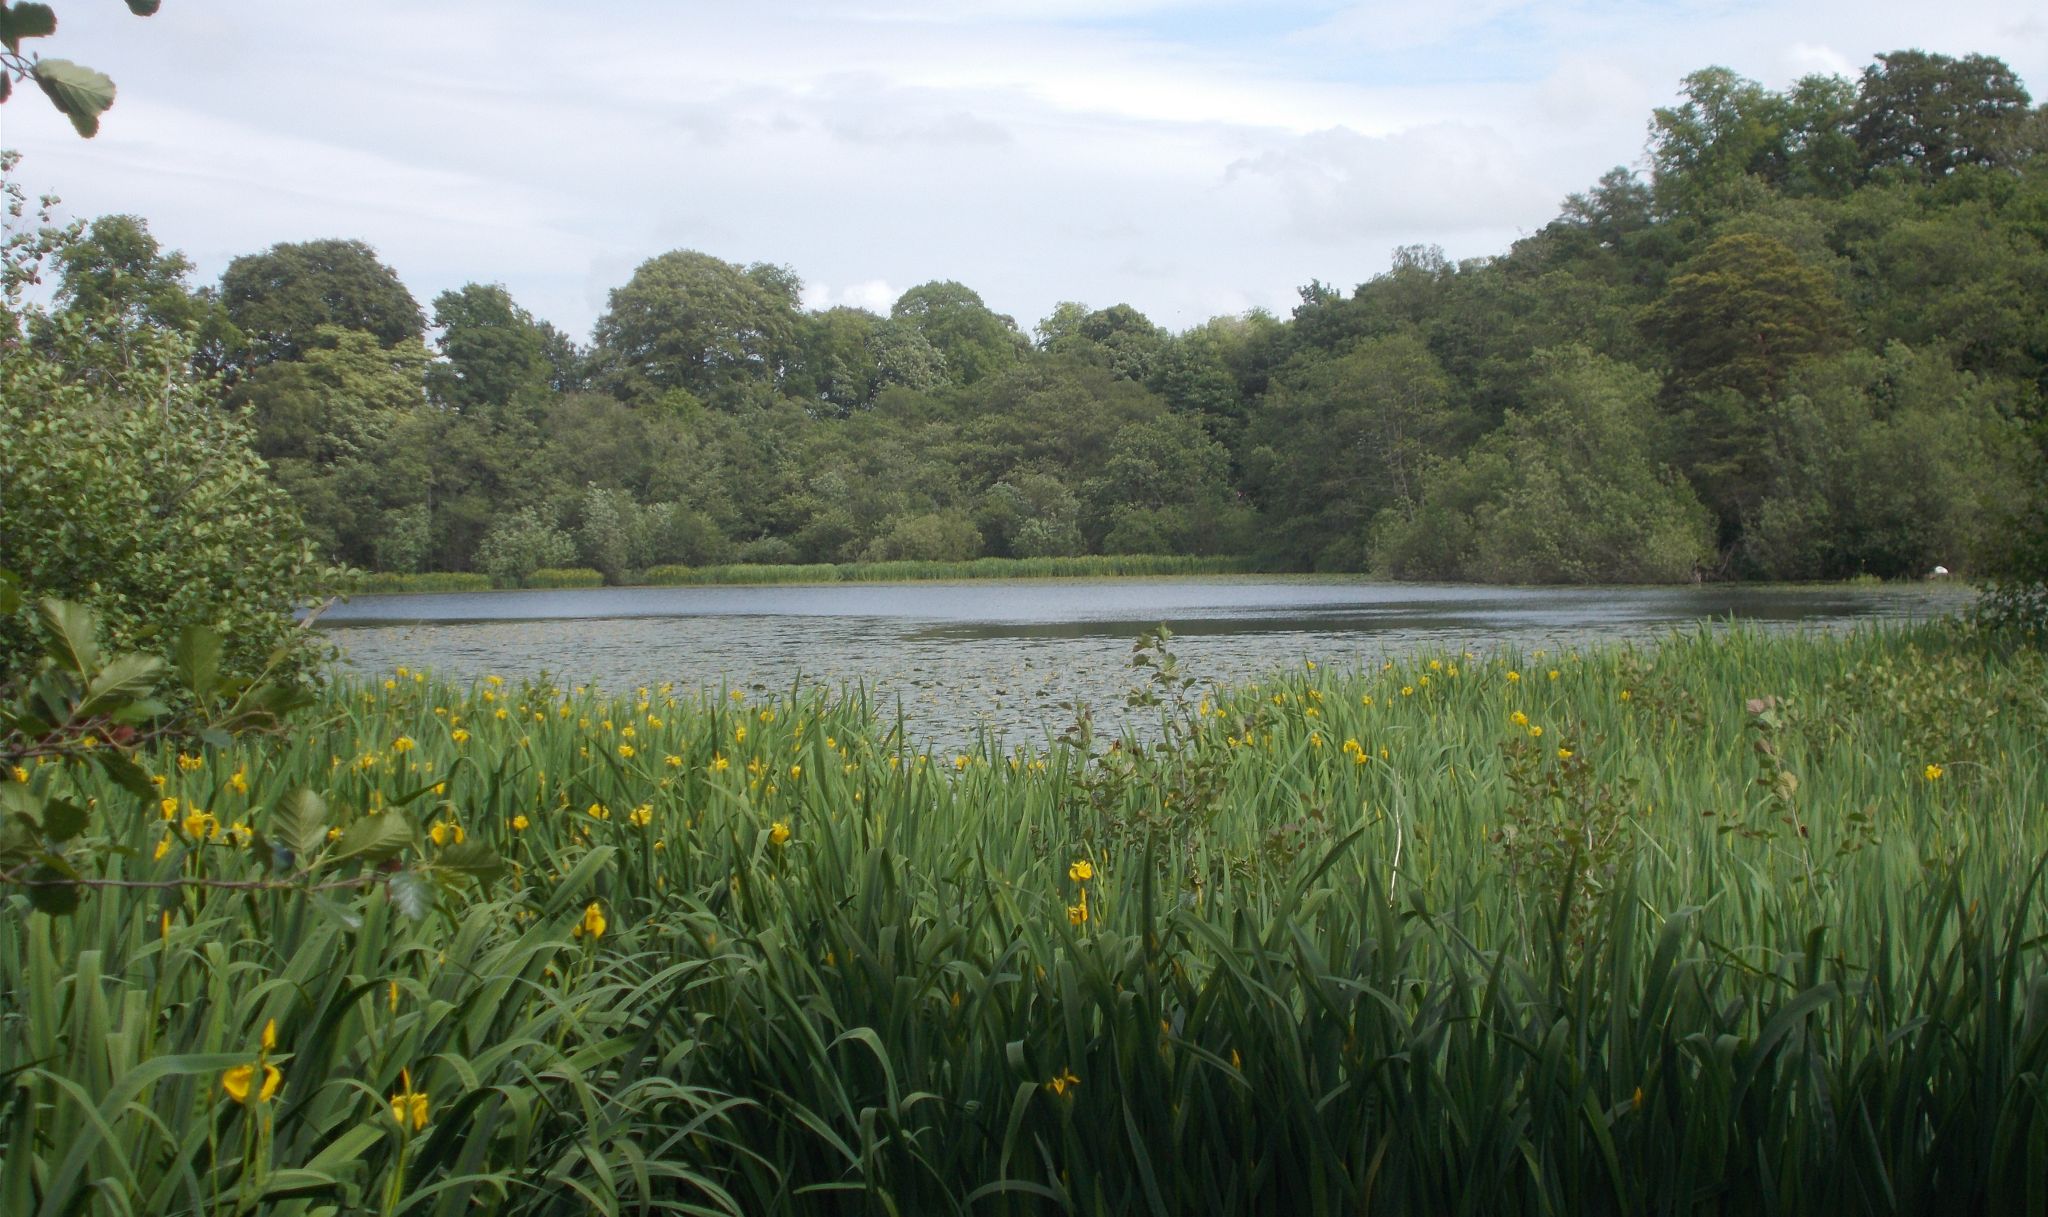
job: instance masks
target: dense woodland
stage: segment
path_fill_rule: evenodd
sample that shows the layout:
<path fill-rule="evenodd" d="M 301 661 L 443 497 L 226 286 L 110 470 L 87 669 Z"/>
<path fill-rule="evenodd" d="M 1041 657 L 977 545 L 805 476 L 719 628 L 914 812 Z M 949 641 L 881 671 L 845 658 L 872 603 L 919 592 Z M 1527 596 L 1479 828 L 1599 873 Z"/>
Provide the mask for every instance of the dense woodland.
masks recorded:
<path fill-rule="evenodd" d="M 588 566 L 619 582 L 657 565 L 1149 553 L 1246 555 L 1271 568 L 1519 582 L 1912 576 L 1935 566 L 1994 573 L 2040 513 L 2048 335 L 2048 116 L 2000 60 L 1905 51 L 1881 56 L 1857 80 L 1812 76 L 1779 93 L 1718 67 L 1696 72 L 1652 119 L 1644 169 L 1616 168 L 1502 255 L 1451 263 L 1435 248 L 1407 248 L 1354 292 L 1311 282 L 1289 319 L 1253 312 L 1170 334 L 1127 305 L 1064 304 L 1027 331 L 957 281 L 912 287 L 884 316 L 850 307 L 806 312 L 793 269 L 678 250 L 649 259 L 614 292 L 586 347 L 528 313 L 500 286 L 472 284 L 420 305 L 366 244 L 344 238 L 284 244 L 234 260 L 217 284 L 194 288 L 186 259 L 161 249 L 140 217 L 103 217 L 53 251 L 53 306 L 24 315 L 29 345 L 57 352 L 88 334 L 103 366 L 178 334 L 201 396 L 240 419 L 326 559 L 384 571 L 482 571 L 512 583 L 543 567 Z"/>

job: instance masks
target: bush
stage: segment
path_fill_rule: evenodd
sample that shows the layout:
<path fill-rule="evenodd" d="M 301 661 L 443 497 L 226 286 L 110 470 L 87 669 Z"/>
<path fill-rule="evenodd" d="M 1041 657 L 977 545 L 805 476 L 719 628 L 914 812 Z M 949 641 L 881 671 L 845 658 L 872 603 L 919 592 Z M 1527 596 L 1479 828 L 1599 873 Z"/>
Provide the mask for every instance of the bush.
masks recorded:
<path fill-rule="evenodd" d="M 282 647 L 287 671 L 301 671 L 319 653 L 312 634 L 295 626 L 292 611 L 346 585 L 344 575 L 315 558 L 290 499 L 268 479 L 243 422 L 213 407 L 214 386 L 190 373 L 191 347 L 185 338 L 146 327 L 115 334 L 64 315 L 41 323 L 38 344 L 0 347 L 0 555 L 21 580 L 25 603 L 52 596 L 83 605 L 99 617 L 108 649 L 164 655 L 186 627 L 203 626 L 224 639 L 223 673 L 252 676 Z M 24 607 L 0 619 L 0 685 L 22 676 L 45 641 L 43 624 Z"/>
<path fill-rule="evenodd" d="M 505 586 L 518 586 L 539 569 L 562 566 L 576 559 L 576 547 L 572 538 L 538 510 L 529 507 L 493 521 L 479 547 L 478 562 L 494 581 Z"/>

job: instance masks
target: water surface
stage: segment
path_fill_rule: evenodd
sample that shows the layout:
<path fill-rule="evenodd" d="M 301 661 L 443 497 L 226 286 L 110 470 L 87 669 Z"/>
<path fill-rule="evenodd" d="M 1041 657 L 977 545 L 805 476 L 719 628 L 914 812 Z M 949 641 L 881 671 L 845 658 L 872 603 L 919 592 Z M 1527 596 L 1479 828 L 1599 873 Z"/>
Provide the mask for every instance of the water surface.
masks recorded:
<path fill-rule="evenodd" d="M 621 588 L 359 596 L 326 612 L 320 621 L 356 668 L 425 667 L 453 680 L 547 672 L 620 690 L 669 682 L 696 692 L 784 690 L 799 682 L 862 688 L 892 713 L 899 702 L 916 736 L 948 745 L 985 726 L 1016 742 L 1035 742 L 1071 722 L 1070 704 L 1081 700 L 1110 717 L 1134 680 L 1127 661 L 1136 635 L 1163 622 L 1177 634 L 1173 647 L 1193 674 L 1223 683 L 1243 682 L 1311 658 L 1330 668 L 1363 667 L 1422 650 L 1560 647 L 1657 636 L 1707 620 L 1741 620 L 1775 628 L 1838 628 L 1865 620 L 1922 618 L 1953 611 L 1970 598 L 1966 589 L 1936 584 L 1866 587 L 1721 585 L 1675 588 L 1507 588 L 1254 576 L 1200 578 L 970 581 L 947 583 L 778 585 L 753 587 Z"/>

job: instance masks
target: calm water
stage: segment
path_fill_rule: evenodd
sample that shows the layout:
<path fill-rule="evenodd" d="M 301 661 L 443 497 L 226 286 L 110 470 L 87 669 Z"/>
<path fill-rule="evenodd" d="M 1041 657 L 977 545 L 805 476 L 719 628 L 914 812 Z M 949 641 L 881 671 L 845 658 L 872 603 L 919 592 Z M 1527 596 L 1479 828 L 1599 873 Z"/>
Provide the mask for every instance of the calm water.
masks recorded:
<path fill-rule="evenodd" d="M 1952 611 L 1970 599 L 1966 589 L 1941 585 L 1869 587 L 1492 588 L 1256 577 L 1184 579 L 979 581 L 954 583 L 560 590 L 357 597 L 320 619 L 351 665 L 368 672 L 409 664 L 457 680 L 547 672 L 620 690 L 672 681 L 688 690 L 782 690 L 801 682 L 865 687 L 885 710 L 900 704 L 916 736 L 944 746 L 983 726 L 1015 742 L 1035 742 L 1072 720 L 1060 703 L 1087 702 L 1101 721 L 1112 718 L 1132 680 L 1130 648 L 1139 631 L 1166 622 L 1178 635 L 1172 645 L 1190 672 L 1206 680 L 1240 683 L 1311 657 L 1328 668 L 1362 667 L 1423 649 L 1529 648 L 1655 637 L 1702 620 L 1734 618 L 1778 628 L 1837 628 L 1861 620 L 1922 618 Z"/>

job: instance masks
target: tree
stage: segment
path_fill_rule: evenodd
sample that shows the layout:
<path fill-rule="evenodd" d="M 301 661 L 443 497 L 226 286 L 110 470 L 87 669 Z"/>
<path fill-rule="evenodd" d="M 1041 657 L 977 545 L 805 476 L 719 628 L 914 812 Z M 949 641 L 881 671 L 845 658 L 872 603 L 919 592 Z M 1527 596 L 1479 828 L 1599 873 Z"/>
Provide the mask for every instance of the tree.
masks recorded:
<path fill-rule="evenodd" d="M 620 393 L 636 397 L 681 388 L 707 401 L 727 402 L 734 388 L 747 385 L 769 386 L 778 382 L 791 355 L 797 324 L 796 278 L 784 269 L 757 265 L 749 270 L 696 251 L 676 250 L 640 264 L 627 284 L 611 291 L 607 310 L 595 325 L 593 359 Z"/>
<path fill-rule="evenodd" d="M 1395 577 L 1471 579 L 1488 582 L 1677 582 L 1693 577 L 1714 551 L 1711 517 L 1681 478 L 1655 461 L 1654 376 L 1576 347 L 1539 353 L 1532 362 L 1522 407 L 1464 455 L 1437 463 L 1426 480 L 1422 501 L 1413 512 L 1384 511 L 1374 527 L 1373 567 Z"/>
<path fill-rule="evenodd" d="M 1754 401 L 1774 398 L 1790 370 L 1802 360 L 1836 351 L 1846 338 L 1846 319 L 1841 301 L 1828 277 L 1801 261 L 1792 249 L 1773 238 L 1751 233 L 1736 233 L 1718 238 L 1680 268 L 1646 318 L 1646 328 L 1662 345 L 1670 361 L 1669 388 L 1681 392 L 1728 388 Z"/>
<path fill-rule="evenodd" d="M 1016 362 L 1027 343 L 1012 318 L 991 312 L 978 294 L 956 281 L 933 281 L 907 290 L 892 306 L 891 317 L 909 326 L 943 356 L 948 376 L 956 384 L 971 385 Z"/>
<path fill-rule="evenodd" d="M 435 297 L 433 320 L 440 333 L 436 343 L 443 359 L 427 371 L 428 394 L 445 409 L 489 416 L 502 424 L 515 419 L 530 419 L 537 414 L 555 373 L 548 357 L 549 336 L 527 311 L 516 304 L 503 286 L 471 284 Z"/>
<path fill-rule="evenodd" d="M 235 258 L 221 277 L 221 303 L 248 343 L 240 361 L 243 369 L 300 358 L 313 344 L 323 326 L 366 333 L 385 349 L 422 341 L 425 321 L 418 304 L 393 270 L 382 263 L 373 249 L 361 241 L 329 239 L 276 245 L 265 253 Z"/>
<path fill-rule="evenodd" d="M 1784 157 L 1784 116 L 1780 99 L 1761 85 L 1722 67 L 1711 67 L 1688 74 L 1682 83 L 1683 104 L 1654 110 L 1649 147 L 1654 194 L 1660 215 L 1702 216 L 1731 209 L 1743 199 L 1745 179 L 1767 180 Z"/>
<path fill-rule="evenodd" d="M 33 79 L 59 111 L 65 114 L 81 136 L 89 138 L 97 134 L 100 116 L 112 106 L 117 92 L 113 81 L 102 73 L 64 59 L 47 59 L 21 50 L 24 40 L 51 36 L 57 29 L 57 20 L 50 4 L 0 1 L 0 104 L 10 99 L 15 82 Z M 160 8 L 160 0 L 125 0 L 132 14 L 145 17 L 153 14 Z"/>
<path fill-rule="evenodd" d="M 1853 121 L 1855 142 L 1867 170 L 1903 165 L 1928 178 L 1940 178 L 1968 165 L 1989 166 L 2020 161 L 2034 150 L 2016 147 L 2013 136 L 2029 119 L 2030 97 L 2010 67 L 1995 57 L 1975 53 L 1960 59 L 1914 50 L 1877 55 L 1877 62 L 1864 70 Z"/>

